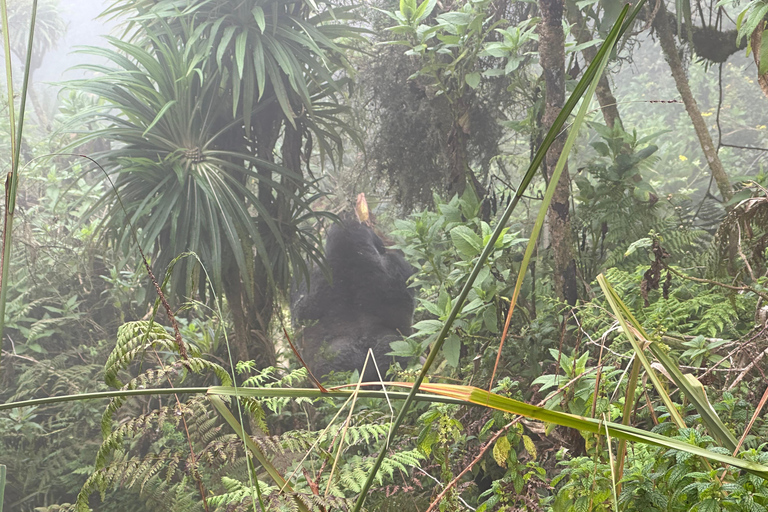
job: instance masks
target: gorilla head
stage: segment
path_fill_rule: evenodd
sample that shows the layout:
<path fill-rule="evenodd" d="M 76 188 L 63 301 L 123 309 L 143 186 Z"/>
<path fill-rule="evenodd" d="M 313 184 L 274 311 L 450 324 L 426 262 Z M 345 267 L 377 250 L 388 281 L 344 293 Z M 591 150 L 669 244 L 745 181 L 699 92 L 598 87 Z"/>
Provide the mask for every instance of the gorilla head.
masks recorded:
<path fill-rule="evenodd" d="M 305 362 L 318 378 L 332 371 L 362 370 L 368 349 L 372 349 L 383 374 L 393 358 L 385 355 L 390 351 L 390 343 L 410 334 L 414 305 L 413 289 L 408 288 L 407 281 L 414 271 L 399 251 L 387 249 L 372 229 L 351 216 L 347 216 L 329 229 L 325 246 L 325 255 L 332 274 L 332 283 L 328 282 L 318 268 L 312 270 L 309 286 L 302 282 L 292 293 L 292 317 L 296 325 L 303 326 L 298 345 Z M 363 380 L 378 380 L 376 371 L 370 362 Z"/>

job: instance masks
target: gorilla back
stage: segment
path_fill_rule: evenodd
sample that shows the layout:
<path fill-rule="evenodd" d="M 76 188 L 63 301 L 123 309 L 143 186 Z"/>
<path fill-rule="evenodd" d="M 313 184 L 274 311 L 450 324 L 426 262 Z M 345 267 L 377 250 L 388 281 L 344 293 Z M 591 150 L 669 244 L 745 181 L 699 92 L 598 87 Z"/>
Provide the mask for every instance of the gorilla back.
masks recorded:
<path fill-rule="evenodd" d="M 414 291 L 408 288 L 407 281 L 414 271 L 399 251 L 389 250 L 371 228 L 352 217 L 330 227 L 324 249 L 334 282 L 329 283 L 318 268 L 313 269 L 309 285 L 302 282 L 292 293 L 292 317 L 295 324 L 302 327 L 298 345 L 305 362 L 316 376 L 320 377 L 332 371 L 362 370 L 368 349 L 372 349 L 383 374 L 392 359 L 386 355 L 390 350 L 390 343 L 410 334 L 414 307 Z M 363 380 L 378 380 L 376 371 L 370 362 Z"/>

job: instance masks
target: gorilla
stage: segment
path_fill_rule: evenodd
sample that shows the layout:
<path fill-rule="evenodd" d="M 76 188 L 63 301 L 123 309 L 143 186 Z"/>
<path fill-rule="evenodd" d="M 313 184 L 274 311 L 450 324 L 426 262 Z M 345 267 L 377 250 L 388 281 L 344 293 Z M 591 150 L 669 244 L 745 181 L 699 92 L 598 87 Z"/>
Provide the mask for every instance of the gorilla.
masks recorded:
<path fill-rule="evenodd" d="M 331 284 L 317 267 L 312 269 L 309 287 L 305 281 L 294 287 L 291 303 L 292 318 L 295 325 L 302 327 L 297 343 L 299 352 L 314 375 L 319 378 L 333 371 L 362 371 L 368 349 L 372 349 L 383 376 L 393 358 L 386 353 L 391 352 L 390 343 L 410 334 L 414 309 L 414 292 L 406 284 L 414 270 L 399 251 L 387 249 L 379 236 L 367 225 L 359 222 L 354 215 L 347 215 L 329 229 L 325 246 L 325 254 L 332 276 Z M 371 360 L 363 377 L 364 381 L 379 380 Z"/>

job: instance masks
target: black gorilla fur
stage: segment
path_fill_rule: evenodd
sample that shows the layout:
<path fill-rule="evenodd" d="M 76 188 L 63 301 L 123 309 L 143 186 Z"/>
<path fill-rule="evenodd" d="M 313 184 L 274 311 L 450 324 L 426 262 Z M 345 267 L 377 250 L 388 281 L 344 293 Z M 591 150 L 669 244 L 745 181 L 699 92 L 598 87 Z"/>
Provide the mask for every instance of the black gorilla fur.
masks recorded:
<path fill-rule="evenodd" d="M 330 284 L 318 267 L 312 270 L 309 291 L 305 282 L 294 289 L 292 300 L 292 318 L 296 325 L 303 326 L 298 345 L 305 362 L 318 379 L 332 371 L 362 370 L 368 349 L 372 348 L 383 375 L 393 358 L 386 353 L 391 352 L 390 343 L 410 334 L 414 307 L 414 293 L 407 285 L 407 280 L 415 271 L 399 251 L 389 250 L 371 228 L 352 217 L 332 226 L 329 230 L 325 246 L 325 254 L 334 282 Z M 363 380 L 370 381 L 379 379 L 370 361 Z"/>

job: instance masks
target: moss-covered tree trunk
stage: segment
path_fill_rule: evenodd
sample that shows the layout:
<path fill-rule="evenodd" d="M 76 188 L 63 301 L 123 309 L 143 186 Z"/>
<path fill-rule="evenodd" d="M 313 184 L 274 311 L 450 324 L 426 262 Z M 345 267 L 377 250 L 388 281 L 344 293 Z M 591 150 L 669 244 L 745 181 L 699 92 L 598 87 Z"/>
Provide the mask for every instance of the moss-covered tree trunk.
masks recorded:
<path fill-rule="evenodd" d="M 546 102 L 542 123 L 544 132 L 551 127 L 563 106 L 565 101 L 565 67 L 564 36 L 562 23 L 563 15 L 563 0 L 539 0 L 538 4 L 542 20 L 538 26 L 540 60 L 544 75 L 546 94 Z M 553 250 L 555 291 L 558 297 L 571 305 L 575 304 L 578 298 L 575 260 L 573 256 L 573 250 L 569 205 L 569 176 L 566 168 L 558 181 L 548 215 L 551 244 Z M 551 177 L 564 146 L 567 134 L 564 129 L 551 146 L 544 162 L 547 176 Z"/>
<path fill-rule="evenodd" d="M 470 119 L 470 105 L 468 100 L 462 98 L 452 107 L 453 123 L 447 137 L 447 154 L 450 165 L 448 184 L 446 192 L 450 198 L 453 194 L 462 195 L 468 185 L 473 189 L 478 199 L 483 200 L 487 194 L 487 190 L 480 182 L 469 164 L 468 147 L 471 132 Z M 486 211 L 483 215 L 484 220 L 488 220 Z"/>
<path fill-rule="evenodd" d="M 274 345 L 269 336 L 269 327 L 271 322 L 273 305 L 270 285 L 267 278 L 258 273 L 254 276 L 256 284 L 254 294 L 250 297 L 233 262 L 230 268 L 234 270 L 225 277 L 225 291 L 234 326 L 234 336 L 230 341 L 230 345 L 234 362 L 254 360 L 259 369 L 276 364 L 276 354 Z"/>

